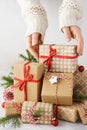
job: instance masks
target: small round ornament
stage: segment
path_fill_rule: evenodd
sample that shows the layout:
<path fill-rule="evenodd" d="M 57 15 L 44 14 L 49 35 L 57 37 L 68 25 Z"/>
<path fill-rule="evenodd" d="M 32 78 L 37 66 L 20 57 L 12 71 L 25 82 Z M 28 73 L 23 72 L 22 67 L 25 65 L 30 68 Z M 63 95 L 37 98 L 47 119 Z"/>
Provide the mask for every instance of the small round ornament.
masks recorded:
<path fill-rule="evenodd" d="M 83 65 L 80 65 L 78 68 L 79 72 L 83 72 L 85 69 Z"/>
<path fill-rule="evenodd" d="M 57 119 L 55 118 L 53 118 L 51 122 L 52 125 L 54 126 L 58 126 L 59 123 Z"/>
<path fill-rule="evenodd" d="M 5 102 L 4 102 L 1 104 L 2 108 L 5 108 Z"/>

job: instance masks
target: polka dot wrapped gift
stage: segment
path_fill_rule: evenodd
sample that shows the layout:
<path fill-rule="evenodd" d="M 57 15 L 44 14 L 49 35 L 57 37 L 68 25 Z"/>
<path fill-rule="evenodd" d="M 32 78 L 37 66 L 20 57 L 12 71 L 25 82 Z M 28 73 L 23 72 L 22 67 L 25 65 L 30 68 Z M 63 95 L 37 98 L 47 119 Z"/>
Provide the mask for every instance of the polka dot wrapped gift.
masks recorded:
<path fill-rule="evenodd" d="M 45 45 L 40 45 L 39 50 L 39 62 L 44 63 L 45 67 L 45 71 L 56 72 L 62 72 L 66 73 L 69 72 L 67 73 L 71 72 L 74 73 L 76 71 L 77 67 L 77 56 L 78 58 L 76 51 L 76 46 L 74 45 L 51 45 L 43 44 Z"/>
<path fill-rule="evenodd" d="M 56 112 L 55 116 L 57 119 L 58 115 L 58 107 L 59 106 L 55 105 L 57 107 L 54 107 L 54 105 L 50 103 L 36 102 L 32 102 L 26 101 L 23 103 L 21 116 L 22 120 L 23 123 L 36 124 L 49 124 L 50 125 L 52 120 L 54 116 L 54 108 Z"/>

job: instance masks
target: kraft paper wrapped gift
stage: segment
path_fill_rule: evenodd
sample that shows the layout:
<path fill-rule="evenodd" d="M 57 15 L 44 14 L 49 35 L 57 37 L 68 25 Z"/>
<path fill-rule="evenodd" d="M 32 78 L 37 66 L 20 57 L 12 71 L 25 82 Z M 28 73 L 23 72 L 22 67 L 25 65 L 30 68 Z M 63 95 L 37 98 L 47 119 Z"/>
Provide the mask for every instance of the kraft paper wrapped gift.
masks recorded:
<path fill-rule="evenodd" d="M 23 103 L 21 116 L 22 118 L 22 122 L 26 123 L 35 124 L 51 124 L 51 121 L 53 117 L 53 104 L 40 102 L 30 102 L 26 101 Z"/>
<path fill-rule="evenodd" d="M 78 71 L 74 73 L 74 86 L 77 85 L 83 86 L 82 87 L 78 89 L 78 93 L 82 95 L 87 96 L 87 70 L 86 70 L 82 72 L 78 72 Z"/>
<path fill-rule="evenodd" d="M 11 102 L 13 103 L 9 102 L 11 103 L 7 102 L 5 104 L 5 115 L 7 116 L 11 115 L 15 115 L 20 114 L 21 116 L 21 112 L 22 104 L 21 103 Z"/>
<path fill-rule="evenodd" d="M 71 122 L 75 122 L 79 119 L 78 110 L 79 106 L 80 108 L 80 104 L 75 103 L 74 102 L 72 106 L 59 106 L 58 109 L 58 117 L 59 119 Z"/>
<path fill-rule="evenodd" d="M 80 104 L 82 105 L 78 108 L 79 115 L 82 121 L 82 123 L 86 125 L 87 123 L 87 100 L 84 104 Z"/>
<path fill-rule="evenodd" d="M 27 62 L 19 62 L 15 64 L 14 67 L 14 101 L 17 102 L 22 103 L 27 100 L 28 101 L 40 101 L 41 95 L 41 87 L 42 79 L 44 72 L 44 65 L 40 63 L 36 63 L 32 62 L 33 63 Z"/>
<path fill-rule="evenodd" d="M 51 103 L 62 105 L 72 105 L 73 88 L 73 74 L 71 73 L 56 73 L 46 72 L 44 78 L 43 83 L 41 96 L 42 98 L 42 102 Z"/>
<path fill-rule="evenodd" d="M 76 46 L 74 45 L 54 45 L 56 44 L 51 45 L 47 44 L 42 44 L 44 45 L 40 45 L 39 48 L 39 62 L 44 63 L 45 67 L 45 71 L 56 72 L 63 72 L 65 73 L 70 72 L 74 73 L 76 71 L 78 62 L 77 62 L 78 60 L 76 52 Z"/>

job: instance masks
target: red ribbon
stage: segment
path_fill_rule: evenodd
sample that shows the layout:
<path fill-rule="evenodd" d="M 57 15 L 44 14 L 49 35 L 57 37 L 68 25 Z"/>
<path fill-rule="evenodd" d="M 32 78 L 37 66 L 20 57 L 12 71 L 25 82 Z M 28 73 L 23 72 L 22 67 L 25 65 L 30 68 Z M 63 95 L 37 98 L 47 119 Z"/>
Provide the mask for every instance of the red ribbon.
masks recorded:
<path fill-rule="evenodd" d="M 51 66 L 51 61 L 52 57 L 56 55 L 56 49 L 53 49 L 50 44 L 49 48 L 50 50 L 49 51 L 49 55 L 45 61 L 44 62 L 48 67 L 48 72 L 50 70 Z M 40 56 L 40 58 L 41 58 L 41 57 Z"/>
<path fill-rule="evenodd" d="M 14 81 L 15 80 L 19 81 L 12 87 L 14 88 L 19 87 L 19 90 L 22 91 L 24 90 L 24 101 L 28 100 L 27 99 L 26 90 L 26 83 L 29 82 L 33 82 L 37 83 L 41 81 L 41 79 L 37 80 L 33 80 L 34 76 L 33 74 L 29 74 L 30 68 L 30 66 L 28 64 L 30 63 L 28 62 L 24 64 L 24 79 L 23 80 L 18 78 L 14 77 Z M 27 65 L 28 65 L 29 66 L 27 66 Z"/>
<path fill-rule="evenodd" d="M 47 64 L 48 70 L 49 71 L 51 67 L 51 61 L 53 57 L 55 58 L 59 58 L 62 59 L 60 58 L 67 59 L 74 59 L 78 57 L 77 55 L 75 56 L 66 56 L 60 55 L 56 55 L 56 49 L 53 49 L 52 46 L 51 44 L 49 47 L 49 56 L 39 56 L 39 58 L 48 58 L 43 62 L 46 66 Z"/>

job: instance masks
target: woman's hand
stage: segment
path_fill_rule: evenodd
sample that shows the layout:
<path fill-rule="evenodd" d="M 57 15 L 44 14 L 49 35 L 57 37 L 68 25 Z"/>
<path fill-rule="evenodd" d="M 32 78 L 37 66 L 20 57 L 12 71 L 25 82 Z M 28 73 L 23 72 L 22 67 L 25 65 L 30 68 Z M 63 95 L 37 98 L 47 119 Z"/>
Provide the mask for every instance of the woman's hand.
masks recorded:
<path fill-rule="evenodd" d="M 62 30 L 68 42 L 69 40 L 70 42 L 71 38 L 78 40 L 77 41 L 77 53 L 79 56 L 83 54 L 84 42 L 83 37 L 81 31 L 81 29 L 77 26 L 68 26 L 70 27 L 66 27 L 62 28 Z"/>
<path fill-rule="evenodd" d="M 33 34 L 27 37 L 26 40 L 29 52 L 38 60 L 39 58 L 39 45 L 42 44 L 41 38 L 41 34 L 39 33 L 33 33 Z"/>

